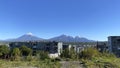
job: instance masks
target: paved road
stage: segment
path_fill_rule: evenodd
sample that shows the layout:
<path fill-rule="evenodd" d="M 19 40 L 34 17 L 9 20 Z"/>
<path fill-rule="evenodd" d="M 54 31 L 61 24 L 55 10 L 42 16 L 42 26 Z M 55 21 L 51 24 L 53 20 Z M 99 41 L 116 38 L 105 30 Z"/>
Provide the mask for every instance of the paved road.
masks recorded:
<path fill-rule="evenodd" d="M 83 65 L 81 65 L 79 61 L 61 61 L 60 64 L 61 62 L 62 66 L 61 68 L 84 68 Z"/>

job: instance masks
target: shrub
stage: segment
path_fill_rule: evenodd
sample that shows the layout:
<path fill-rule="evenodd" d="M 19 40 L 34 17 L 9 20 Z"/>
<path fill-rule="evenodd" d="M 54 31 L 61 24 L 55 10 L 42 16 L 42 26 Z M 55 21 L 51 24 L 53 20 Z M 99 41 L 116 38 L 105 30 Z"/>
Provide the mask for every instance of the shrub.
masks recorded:
<path fill-rule="evenodd" d="M 48 52 L 42 51 L 38 51 L 36 57 L 41 60 L 49 59 Z"/>
<path fill-rule="evenodd" d="M 4 45 L 1 45 L 0 48 L 0 55 L 1 57 L 6 59 L 7 55 L 8 57 L 9 51 L 10 51 L 8 46 Z"/>
<path fill-rule="evenodd" d="M 32 49 L 28 48 L 28 47 L 24 45 L 20 47 L 21 54 L 24 56 L 27 56 L 32 54 Z"/>
<path fill-rule="evenodd" d="M 12 57 L 11 55 L 11 60 L 19 60 L 20 58 L 20 53 L 21 53 L 19 49 L 20 48 L 14 48 L 11 53 Z"/>
<path fill-rule="evenodd" d="M 97 49 L 93 48 L 89 48 L 85 49 L 85 50 L 81 52 L 80 56 L 81 58 L 90 59 L 93 57 L 97 57 L 100 56 L 100 53 Z"/>

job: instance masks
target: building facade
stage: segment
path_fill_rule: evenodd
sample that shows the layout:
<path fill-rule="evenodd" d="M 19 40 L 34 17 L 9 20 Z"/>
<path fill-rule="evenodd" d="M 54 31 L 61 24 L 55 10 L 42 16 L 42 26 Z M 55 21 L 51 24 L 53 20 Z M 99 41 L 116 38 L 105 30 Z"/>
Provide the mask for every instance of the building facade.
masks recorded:
<path fill-rule="evenodd" d="M 9 44 L 10 49 L 17 48 L 19 48 L 24 45 L 25 46 L 26 46 L 32 49 L 33 51 L 34 52 L 39 50 L 40 51 L 44 51 L 48 52 L 50 57 L 52 58 L 59 57 L 60 53 L 61 55 L 62 45 L 63 45 L 62 42 L 13 42 Z"/>
<path fill-rule="evenodd" d="M 99 52 L 105 52 L 109 51 L 108 47 L 108 43 L 106 42 L 97 42 L 96 47 Z"/>
<path fill-rule="evenodd" d="M 116 55 L 118 57 L 120 57 L 120 36 L 109 36 L 108 39 L 108 46 L 110 53 L 112 53 Z"/>

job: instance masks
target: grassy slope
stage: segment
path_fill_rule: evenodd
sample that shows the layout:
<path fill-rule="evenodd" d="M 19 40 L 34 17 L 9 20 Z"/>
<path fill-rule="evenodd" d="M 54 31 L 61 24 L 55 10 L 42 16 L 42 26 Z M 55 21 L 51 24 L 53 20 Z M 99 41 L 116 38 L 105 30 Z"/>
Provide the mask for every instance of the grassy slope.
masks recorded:
<path fill-rule="evenodd" d="M 51 62 L 50 60 L 40 61 L 10 61 L 4 60 L 0 60 L 0 67 L 3 68 L 15 68 L 19 67 L 22 68 L 60 68 L 60 64 L 57 62 Z"/>
<path fill-rule="evenodd" d="M 111 57 L 95 57 L 90 60 L 86 59 L 88 60 L 83 59 L 81 60 L 85 63 L 85 67 L 88 68 L 120 68 L 120 59 L 119 58 Z"/>

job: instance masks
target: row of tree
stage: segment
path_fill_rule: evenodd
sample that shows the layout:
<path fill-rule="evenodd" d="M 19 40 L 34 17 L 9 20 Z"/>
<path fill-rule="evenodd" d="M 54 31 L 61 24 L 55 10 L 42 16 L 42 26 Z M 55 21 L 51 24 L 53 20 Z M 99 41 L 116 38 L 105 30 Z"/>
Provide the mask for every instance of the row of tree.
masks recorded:
<path fill-rule="evenodd" d="M 31 56 L 34 54 L 34 57 L 35 56 L 39 56 L 39 59 L 43 59 L 44 60 L 46 58 L 48 58 L 48 53 L 43 51 L 37 51 L 34 53 L 33 54 L 33 50 L 32 49 L 27 47 L 27 46 L 24 45 L 19 48 L 14 48 L 10 49 L 9 47 L 5 45 L 1 45 L 0 48 L 0 58 L 3 59 L 7 59 L 16 60 L 20 58 L 20 57 L 24 57 Z"/>

